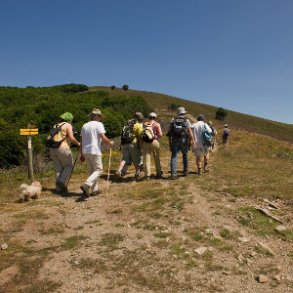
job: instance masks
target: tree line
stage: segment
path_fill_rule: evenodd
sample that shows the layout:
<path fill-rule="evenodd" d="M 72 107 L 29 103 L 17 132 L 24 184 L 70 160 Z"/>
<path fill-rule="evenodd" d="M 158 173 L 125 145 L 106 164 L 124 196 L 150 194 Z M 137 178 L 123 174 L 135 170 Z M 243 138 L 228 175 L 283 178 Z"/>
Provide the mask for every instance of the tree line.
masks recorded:
<path fill-rule="evenodd" d="M 88 115 L 92 108 L 101 108 L 105 116 L 104 123 L 109 137 L 117 137 L 125 123 L 135 111 L 140 111 L 146 114 L 152 110 L 141 96 L 125 95 L 112 97 L 109 92 L 103 91 L 89 92 L 87 86 L 82 84 L 66 84 L 62 85 L 49 87 L 35 87 L 29 86 L 25 88 L 9 87 L 0 87 L 0 169 L 8 168 L 21 165 L 25 159 L 26 149 L 26 140 L 19 135 L 19 128 L 26 128 L 29 124 L 39 129 L 40 135 L 34 138 L 34 154 L 45 153 L 45 146 L 44 142 L 50 129 L 59 119 L 58 117 L 65 112 L 70 112 L 74 115 L 73 126 L 78 134 L 82 126 L 87 121 Z"/>

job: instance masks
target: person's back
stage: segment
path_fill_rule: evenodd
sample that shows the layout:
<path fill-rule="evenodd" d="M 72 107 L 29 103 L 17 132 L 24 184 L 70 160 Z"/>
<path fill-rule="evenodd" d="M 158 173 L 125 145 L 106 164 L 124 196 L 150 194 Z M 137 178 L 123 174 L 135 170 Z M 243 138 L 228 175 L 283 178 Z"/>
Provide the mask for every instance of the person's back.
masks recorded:
<path fill-rule="evenodd" d="M 81 132 L 82 140 L 82 152 L 86 154 L 96 154 L 100 155 L 101 153 L 101 142 L 102 140 L 100 136 L 101 133 L 105 133 L 104 125 L 100 122 L 98 121 L 89 121 L 83 125 Z"/>
<path fill-rule="evenodd" d="M 229 129 L 227 124 L 225 124 L 224 127 L 222 136 L 223 140 L 223 144 L 226 148 L 228 146 L 228 142 L 230 134 L 230 129 Z"/>
<path fill-rule="evenodd" d="M 192 125 L 191 128 L 193 132 L 195 140 L 195 148 L 199 148 L 203 147 L 203 142 L 202 133 L 205 126 L 205 123 L 202 121 L 198 121 Z"/>

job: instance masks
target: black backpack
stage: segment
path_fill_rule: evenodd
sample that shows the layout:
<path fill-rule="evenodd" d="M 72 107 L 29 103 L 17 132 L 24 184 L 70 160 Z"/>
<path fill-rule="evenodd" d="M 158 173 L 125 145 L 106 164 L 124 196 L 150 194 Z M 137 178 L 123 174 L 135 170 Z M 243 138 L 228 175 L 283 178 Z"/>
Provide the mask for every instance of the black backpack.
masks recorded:
<path fill-rule="evenodd" d="M 124 126 L 121 132 L 121 136 L 120 134 L 121 140 L 121 145 L 127 144 L 132 142 L 134 138 L 134 136 L 132 132 L 133 126 L 133 124 L 132 123 L 128 123 L 128 124 Z"/>
<path fill-rule="evenodd" d="M 62 143 L 66 138 L 66 137 L 63 139 L 59 141 L 55 141 L 54 137 L 60 132 L 63 125 L 65 125 L 65 123 L 64 123 L 60 125 L 57 124 L 53 126 L 50 130 L 49 135 L 46 141 L 46 146 L 50 148 L 59 148 Z"/>
<path fill-rule="evenodd" d="M 187 128 L 187 123 L 186 119 L 182 118 L 175 118 L 171 124 L 170 132 L 171 136 L 171 137 L 179 139 L 186 138 L 188 137 Z"/>

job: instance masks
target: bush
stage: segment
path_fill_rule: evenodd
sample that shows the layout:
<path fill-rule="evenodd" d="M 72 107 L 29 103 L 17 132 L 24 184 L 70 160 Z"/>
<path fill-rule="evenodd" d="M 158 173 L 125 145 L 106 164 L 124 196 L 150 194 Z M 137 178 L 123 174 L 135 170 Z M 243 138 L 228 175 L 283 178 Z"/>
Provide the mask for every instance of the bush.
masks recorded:
<path fill-rule="evenodd" d="M 122 86 L 122 90 L 123 88 L 126 92 L 129 88 L 130 87 L 126 84 L 125 84 Z"/>
<path fill-rule="evenodd" d="M 223 121 L 224 121 L 228 114 L 227 110 L 224 109 L 220 107 L 220 108 L 217 109 L 215 118 L 218 120 Z"/>
<path fill-rule="evenodd" d="M 114 86 L 113 84 L 110 88 L 112 89 L 110 90 L 115 90 L 116 88 L 115 84 Z"/>

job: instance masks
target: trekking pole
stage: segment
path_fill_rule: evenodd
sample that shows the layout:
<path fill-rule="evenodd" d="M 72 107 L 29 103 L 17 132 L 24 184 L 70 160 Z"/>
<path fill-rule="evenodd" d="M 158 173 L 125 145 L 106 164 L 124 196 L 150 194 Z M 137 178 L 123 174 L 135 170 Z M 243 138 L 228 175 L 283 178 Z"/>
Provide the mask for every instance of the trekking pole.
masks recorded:
<path fill-rule="evenodd" d="M 108 197 L 109 187 L 110 181 L 109 183 L 110 175 L 111 162 L 112 152 L 112 146 L 110 146 L 109 155 L 108 171 L 107 178 L 107 185 L 106 194 Z"/>
<path fill-rule="evenodd" d="M 73 166 L 72 166 L 70 174 L 66 183 L 66 189 L 68 185 L 72 175 L 74 169 L 78 159 L 80 153 L 80 149 L 79 149 L 74 161 Z"/>

